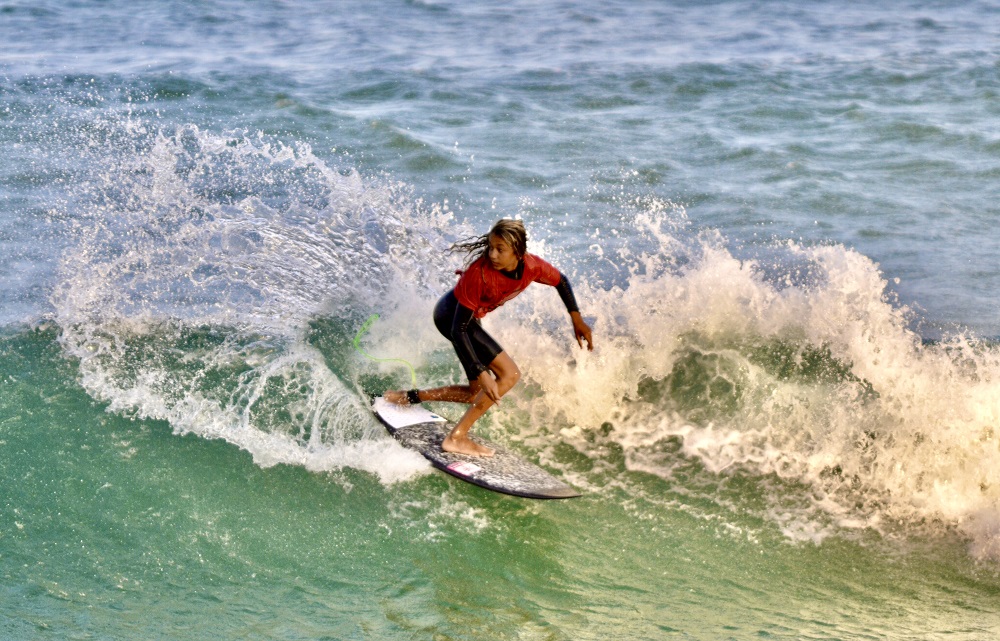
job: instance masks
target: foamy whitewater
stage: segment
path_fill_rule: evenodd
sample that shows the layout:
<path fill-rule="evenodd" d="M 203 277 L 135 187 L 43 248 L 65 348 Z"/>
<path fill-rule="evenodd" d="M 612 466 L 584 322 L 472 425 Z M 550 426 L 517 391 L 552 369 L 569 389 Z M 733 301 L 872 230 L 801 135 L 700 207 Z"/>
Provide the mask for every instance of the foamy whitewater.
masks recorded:
<path fill-rule="evenodd" d="M 9 638 L 521 638 L 532 639 L 991 638 L 1000 632 L 1000 454 L 995 250 L 996 178 L 996 9 L 985 4 L 797 7 L 729 2 L 710 8 L 658 5 L 467 6 L 445 2 L 354 7 L 350 16 L 306 6 L 102 7 L 0 7 L 0 37 L 15 44 L 0 66 L 0 137 L 9 151 L 0 180 L 4 336 L 0 342 L 0 464 L 10 497 L 0 506 L 0 630 Z M 505 215 L 525 220 L 530 248 L 568 274 L 598 348 L 579 349 L 558 295 L 538 284 L 483 321 L 523 370 L 522 383 L 475 429 L 542 465 L 585 493 L 571 502 L 532 502 L 494 495 L 442 475 L 390 438 L 369 412 L 369 395 L 410 386 L 409 363 L 423 388 L 462 380 L 458 359 L 430 321 L 435 302 L 453 285 L 464 258 L 447 250 Z M 85 24 L 124 44 L 94 51 Z M 457 419 L 461 407 L 432 408 Z"/>

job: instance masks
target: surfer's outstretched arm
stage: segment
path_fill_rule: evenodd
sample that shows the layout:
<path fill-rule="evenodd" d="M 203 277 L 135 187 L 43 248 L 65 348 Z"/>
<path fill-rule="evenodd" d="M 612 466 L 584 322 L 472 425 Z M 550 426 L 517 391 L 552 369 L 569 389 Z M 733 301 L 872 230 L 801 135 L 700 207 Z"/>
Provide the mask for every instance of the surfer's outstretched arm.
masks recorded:
<path fill-rule="evenodd" d="M 560 273 L 560 282 L 555 286 L 560 297 L 570 314 L 573 326 L 575 337 L 581 348 L 585 339 L 587 343 L 588 350 L 593 351 L 592 331 L 588 324 L 585 322 L 580 312 L 573 292 L 569 282 L 565 275 Z"/>

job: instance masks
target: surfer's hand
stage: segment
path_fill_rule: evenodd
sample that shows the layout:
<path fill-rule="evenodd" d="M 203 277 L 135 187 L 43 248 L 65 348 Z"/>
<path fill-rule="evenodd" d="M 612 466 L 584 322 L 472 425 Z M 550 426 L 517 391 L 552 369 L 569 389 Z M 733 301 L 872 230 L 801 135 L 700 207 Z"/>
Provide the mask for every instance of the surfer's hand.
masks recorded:
<path fill-rule="evenodd" d="M 580 347 L 583 347 L 583 340 L 586 340 L 588 350 L 593 352 L 593 345 L 591 327 L 584 321 L 580 312 L 576 311 L 571 313 L 575 336 Z"/>
<path fill-rule="evenodd" d="M 498 404 L 501 397 L 496 381 L 488 370 L 485 370 L 479 374 L 478 381 L 481 388 L 485 393 L 493 402 Z"/>

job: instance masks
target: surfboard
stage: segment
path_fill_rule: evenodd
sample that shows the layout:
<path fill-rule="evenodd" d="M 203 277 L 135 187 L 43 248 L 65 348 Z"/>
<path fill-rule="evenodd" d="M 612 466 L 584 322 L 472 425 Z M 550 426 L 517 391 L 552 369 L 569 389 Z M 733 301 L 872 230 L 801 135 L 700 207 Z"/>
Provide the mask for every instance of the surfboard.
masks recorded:
<path fill-rule="evenodd" d="M 581 496 L 578 492 L 545 470 L 501 446 L 476 436 L 471 436 L 476 442 L 496 450 L 494 456 L 486 458 L 445 452 L 441 450 L 441 443 L 454 427 L 453 423 L 419 405 L 395 405 L 378 396 L 373 401 L 373 411 L 389 432 L 403 445 L 419 452 L 436 468 L 466 482 L 497 492 L 533 499 L 558 499 Z"/>

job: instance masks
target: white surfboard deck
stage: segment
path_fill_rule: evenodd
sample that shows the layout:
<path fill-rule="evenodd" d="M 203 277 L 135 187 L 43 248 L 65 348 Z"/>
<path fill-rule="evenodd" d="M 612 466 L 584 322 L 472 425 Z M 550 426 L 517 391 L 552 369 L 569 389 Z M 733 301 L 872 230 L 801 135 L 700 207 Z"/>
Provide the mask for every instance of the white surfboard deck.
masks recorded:
<path fill-rule="evenodd" d="M 580 496 L 578 492 L 543 469 L 498 445 L 476 436 L 470 436 L 474 441 L 496 450 L 493 457 L 478 457 L 441 451 L 441 443 L 455 424 L 419 405 L 395 405 L 378 396 L 373 402 L 373 411 L 390 433 L 405 446 L 418 451 L 437 468 L 459 479 L 490 490 L 526 498 L 545 499 L 570 498 Z"/>

